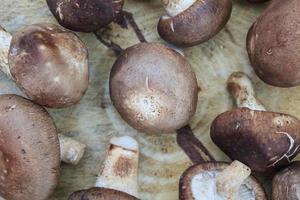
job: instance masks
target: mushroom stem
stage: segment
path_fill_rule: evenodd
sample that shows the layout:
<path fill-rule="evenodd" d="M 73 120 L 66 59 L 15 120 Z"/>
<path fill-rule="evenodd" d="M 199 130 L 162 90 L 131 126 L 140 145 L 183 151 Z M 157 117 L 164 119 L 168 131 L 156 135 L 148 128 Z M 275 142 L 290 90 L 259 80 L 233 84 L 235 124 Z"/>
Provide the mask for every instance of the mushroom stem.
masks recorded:
<path fill-rule="evenodd" d="M 109 49 L 111 49 L 115 54 L 117 56 L 121 55 L 124 50 L 121 46 L 111 41 L 106 41 L 106 40 L 102 38 L 101 33 L 100 33 L 97 31 L 95 31 L 94 34 L 99 41 L 105 46 Z"/>
<path fill-rule="evenodd" d="M 216 161 L 206 148 L 201 142 L 194 134 L 190 126 L 188 125 L 178 130 L 177 131 L 177 142 L 178 144 L 188 156 L 192 161 L 195 164 L 201 164 L 210 161 Z"/>
<path fill-rule="evenodd" d="M 236 101 L 237 107 L 246 107 L 250 109 L 255 110 L 266 111 L 265 107 L 263 105 L 260 101 L 256 99 L 255 91 L 254 91 L 252 83 L 250 79 L 245 73 L 241 72 L 236 72 L 232 73 L 227 82 L 228 89 L 229 91 L 235 99 Z"/>
<path fill-rule="evenodd" d="M 85 151 L 86 145 L 80 142 L 69 137 L 65 136 L 61 134 L 58 134 L 60 146 L 61 161 L 66 163 L 68 164 L 77 165 L 83 156 L 83 155 Z"/>
<path fill-rule="evenodd" d="M 132 138 L 128 136 L 122 136 L 124 137 L 113 138 L 110 140 L 110 144 L 108 152 L 105 159 L 103 167 L 98 176 L 95 185 L 96 187 L 100 187 L 113 189 L 127 193 L 133 196 L 138 197 L 138 168 L 139 150 L 138 143 Z"/>
<path fill-rule="evenodd" d="M 167 13 L 170 17 L 173 17 L 177 15 L 187 9 L 197 1 L 198 0 L 162 0 L 162 3 Z"/>
<path fill-rule="evenodd" d="M 217 176 L 216 181 L 217 193 L 221 196 L 227 200 L 231 200 L 235 199 L 235 196 L 238 192 L 240 187 L 245 180 L 249 177 L 251 173 L 251 169 L 249 167 L 238 161 L 234 161 Z"/>
<path fill-rule="evenodd" d="M 10 46 L 10 45 L 12 38 L 11 34 L 5 31 L 5 29 L 0 26 L 0 70 L 4 73 L 10 78 L 11 78 L 10 70 L 9 69 L 8 58 L 8 54 Z"/>
<path fill-rule="evenodd" d="M 121 14 L 128 22 L 134 31 L 136 35 L 140 42 L 147 42 L 144 36 L 139 27 L 135 21 L 132 13 L 131 13 L 127 11 L 123 11 L 122 9 Z"/>

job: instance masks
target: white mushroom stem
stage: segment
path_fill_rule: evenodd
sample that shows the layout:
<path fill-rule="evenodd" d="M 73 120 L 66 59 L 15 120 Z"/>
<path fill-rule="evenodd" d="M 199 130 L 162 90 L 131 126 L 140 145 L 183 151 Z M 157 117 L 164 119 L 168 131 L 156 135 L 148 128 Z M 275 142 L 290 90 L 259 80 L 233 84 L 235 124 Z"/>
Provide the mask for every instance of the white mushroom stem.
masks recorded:
<path fill-rule="evenodd" d="M 95 184 L 96 187 L 100 187 L 113 189 L 124 192 L 133 196 L 138 197 L 138 166 L 139 152 L 138 143 L 132 138 L 128 136 L 122 136 L 124 137 L 113 138 L 110 140 L 110 144 L 108 152 L 105 160 L 102 169 L 99 174 L 97 180 Z"/>
<path fill-rule="evenodd" d="M 256 97 L 255 92 L 253 88 L 252 83 L 250 79 L 245 73 L 241 72 L 234 72 L 229 78 L 227 83 L 228 87 L 229 90 L 236 101 L 237 107 L 246 107 L 253 110 L 257 110 L 264 111 L 266 110 L 262 103 L 257 100 Z"/>
<path fill-rule="evenodd" d="M 250 176 L 251 172 L 250 168 L 238 161 L 233 161 L 230 166 L 229 166 L 222 171 L 216 178 L 216 182 L 217 192 L 220 196 L 227 200 L 233 200 L 238 193 L 239 189 L 244 181 Z"/>
<path fill-rule="evenodd" d="M 169 16 L 172 17 L 177 15 L 184 11 L 194 4 L 197 0 L 162 0 L 162 3 L 165 8 L 166 11 Z"/>
<path fill-rule="evenodd" d="M 78 164 L 81 159 L 82 158 L 85 151 L 86 145 L 75 140 L 69 137 L 65 136 L 61 134 L 58 134 L 60 146 L 61 160 L 63 162 L 74 165 Z"/>
<path fill-rule="evenodd" d="M 11 78 L 10 70 L 9 69 L 8 58 L 8 54 L 10 46 L 10 45 L 12 38 L 11 34 L 7 32 L 0 26 L 0 70 L 4 73 L 10 78 Z"/>

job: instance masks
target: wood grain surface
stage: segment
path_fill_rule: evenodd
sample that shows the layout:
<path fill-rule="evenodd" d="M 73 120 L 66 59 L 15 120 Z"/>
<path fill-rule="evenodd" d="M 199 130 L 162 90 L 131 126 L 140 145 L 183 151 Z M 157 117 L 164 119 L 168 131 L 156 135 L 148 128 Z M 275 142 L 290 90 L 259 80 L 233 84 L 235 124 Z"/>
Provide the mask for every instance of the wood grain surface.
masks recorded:
<path fill-rule="evenodd" d="M 175 134 L 155 136 L 137 132 L 123 122 L 112 106 L 108 93 L 108 78 L 110 69 L 115 59 L 114 54 L 99 43 L 93 34 L 86 34 L 78 33 L 80 37 L 88 47 L 90 62 L 90 84 L 87 93 L 79 104 L 65 109 L 48 109 L 55 121 L 59 131 L 66 134 L 87 144 L 86 154 L 78 166 L 62 165 L 62 174 L 59 185 L 50 200 L 65 200 L 74 191 L 93 186 L 100 166 L 106 152 L 107 143 L 112 136 L 125 135 L 131 135 L 139 141 L 141 148 L 140 171 L 139 179 L 140 183 L 140 198 L 147 200 L 171 200 L 178 199 L 178 181 L 181 174 L 191 163 L 187 157 L 178 147 L 175 140 Z M 245 47 L 246 36 L 248 29 L 266 5 L 252 5 L 243 0 L 235 0 L 231 19 L 224 29 L 216 37 L 201 45 L 185 49 L 186 56 L 196 73 L 198 82 L 202 89 L 199 93 L 199 99 L 196 114 L 191 121 L 191 125 L 197 136 L 210 150 L 217 160 L 228 161 L 225 156 L 212 142 L 209 136 L 209 130 L 210 124 L 216 115 L 233 107 L 233 102 L 226 89 L 226 80 L 231 72 L 239 70 L 246 72 L 253 78 L 255 88 L 259 97 L 269 110 L 284 112 L 300 117 L 300 88 L 281 89 L 266 85 L 255 76 L 250 66 Z M 24 25 L 40 22 L 56 22 L 47 7 L 45 0 L 1 0 L 0 13 L 0 23 L 4 28 L 12 33 Z M 164 42 L 160 39 L 156 30 L 156 26 L 160 16 L 165 14 L 159 0 L 126 0 L 125 9 L 133 13 L 136 20 L 148 41 Z M 126 30 L 122 29 L 116 24 L 112 24 L 106 32 L 110 39 L 123 47 L 127 47 L 137 43 L 138 41 L 131 29 Z M 13 82 L 7 79 L 4 74 L 0 74 L 0 93 L 13 93 L 22 94 L 15 86 Z"/>

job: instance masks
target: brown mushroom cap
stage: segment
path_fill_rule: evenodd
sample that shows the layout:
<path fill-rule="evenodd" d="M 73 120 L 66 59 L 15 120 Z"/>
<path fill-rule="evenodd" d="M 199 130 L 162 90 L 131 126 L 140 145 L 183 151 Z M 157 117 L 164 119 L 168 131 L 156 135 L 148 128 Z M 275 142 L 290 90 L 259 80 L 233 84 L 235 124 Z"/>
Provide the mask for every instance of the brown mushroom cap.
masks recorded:
<path fill-rule="evenodd" d="M 277 173 L 274 177 L 272 183 L 272 200 L 297 200 L 300 198 L 299 194 L 300 182 L 300 161 L 293 163 L 285 169 Z"/>
<path fill-rule="evenodd" d="M 196 77 L 189 64 L 183 56 L 175 51 L 163 45 L 156 43 L 140 43 L 125 50 L 123 54 L 119 57 L 113 66 L 110 76 L 110 92 L 112 101 L 117 110 L 125 121 L 135 128 L 148 133 L 167 133 L 172 132 L 186 125 L 195 112 L 197 101 L 197 97 L 198 89 Z"/>
<path fill-rule="evenodd" d="M 256 111 L 245 108 L 239 108 L 220 114 L 213 122 L 211 126 L 211 137 L 214 143 L 233 160 L 238 160 L 249 166 L 253 171 L 262 172 L 270 172 L 277 168 L 288 164 L 300 151 L 299 144 L 300 146 L 300 121 L 296 118 L 292 116 L 284 114 L 264 111 Z"/>
<path fill-rule="evenodd" d="M 257 75 L 265 82 L 272 85 L 282 87 L 288 87 L 295 86 L 300 84 L 300 50 L 299 52 L 300 44 L 298 41 L 300 40 L 300 33 L 299 35 L 300 28 L 298 20 L 300 17 L 300 0 L 294 0 L 285 1 L 279 0 L 273 0 L 270 5 L 256 21 L 250 29 L 247 38 L 247 49 L 251 64 Z"/>
<path fill-rule="evenodd" d="M 8 200 L 44 200 L 53 192 L 58 182 L 60 167 L 60 151 L 56 128 L 51 118 L 45 109 L 38 105 L 26 99 L 15 95 L 1 95 L 0 98 L 0 176 L 0 195 Z"/>
<path fill-rule="evenodd" d="M 208 40 L 217 34 L 225 25 L 231 16 L 232 4 L 232 0 L 197 0 L 194 4 L 184 11 L 177 15 L 173 17 L 161 17 L 157 27 L 159 35 L 165 40 L 170 43 L 180 46 L 191 46 L 199 44 L 204 42 Z"/>
<path fill-rule="evenodd" d="M 188 168 L 181 176 L 179 183 L 179 199 L 182 200 L 193 200 L 195 199 L 193 195 L 192 188 L 192 181 L 194 177 L 198 174 L 209 171 L 213 172 L 217 171 L 221 171 L 225 169 L 228 165 L 227 163 L 221 162 L 207 162 L 207 163 L 195 165 Z M 252 188 L 255 194 L 255 199 L 258 200 L 267 200 L 267 197 L 263 188 L 259 182 L 252 176 L 251 176 L 246 179 L 245 183 Z M 242 200 L 246 200 L 248 199 L 244 199 Z"/>
<path fill-rule="evenodd" d="M 48 6 L 52 13 L 60 24 L 64 27 L 70 29 L 74 31 L 88 32 L 92 32 L 104 27 L 113 21 L 116 17 L 116 16 L 121 10 L 125 1 L 122 0 L 71 0 L 73 1 L 67 0 L 47 0 Z"/>
<path fill-rule="evenodd" d="M 9 53 L 9 65 L 11 74 L 16 83 L 26 94 L 30 98 L 41 105 L 51 107 L 64 107 L 69 106 L 78 102 L 86 91 L 88 84 L 88 53 L 86 47 L 74 33 L 64 30 L 57 26 L 52 24 L 37 24 L 24 27 L 13 36 Z"/>
<path fill-rule="evenodd" d="M 111 189 L 103 188 L 89 188 L 91 189 L 78 191 L 70 195 L 69 200 L 138 200 L 137 198 L 126 193 L 119 191 Z"/>

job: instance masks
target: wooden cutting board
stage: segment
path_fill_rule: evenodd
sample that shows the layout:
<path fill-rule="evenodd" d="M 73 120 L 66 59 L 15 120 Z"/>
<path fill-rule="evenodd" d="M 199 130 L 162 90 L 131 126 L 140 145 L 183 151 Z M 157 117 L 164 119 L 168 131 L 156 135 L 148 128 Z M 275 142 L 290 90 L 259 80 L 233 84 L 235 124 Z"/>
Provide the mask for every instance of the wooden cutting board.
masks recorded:
<path fill-rule="evenodd" d="M 93 186 L 100 166 L 103 160 L 108 142 L 111 137 L 119 135 L 131 135 L 139 141 L 141 148 L 140 171 L 140 193 L 141 199 L 150 200 L 178 200 L 178 181 L 181 174 L 191 163 L 185 154 L 179 148 L 176 143 L 174 134 L 155 136 L 137 132 L 122 121 L 112 106 L 108 93 L 108 78 L 111 67 L 115 59 L 114 54 L 97 41 L 93 34 L 80 34 L 79 35 L 89 49 L 90 67 L 90 84 L 87 93 L 78 105 L 64 109 L 48 109 L 56 122 L 58 130 L 87 144 L 86 154 L 78 166 L 62 165 L 62 174 L 58 188 L 50 199 L 65 200 L 73 191 Z M 243 0 L 235 0 L 232 16 L 225 29 L 220 32 L 216 37 L 201 45 L 185 49 L 186 56 L 197 75 L 198 83 L 202 89 L 199 95 L 199 100 L 196 114 L 190 123 L 198 137 L 219 161 L 228 160 L 224 154 L 213 144 L 209 136 L 209 130 L 210 124 L 214 117 L 224 111 L 232 108 L 234 104 L 226 89 L 226 80 L 232 71 L 241 70 L 249 74 L 253 79 L 255 88 L 259 97 L 269 110 L 284 112 L 300 117 L 300 88 L 282 89 L 269 86 L 265 84 L 257 78 L 250 67 L 245 48 L 246 34 L 250 26 L 266 5 L 251 5 Z M 1 0 L 0 13 L 0 24 L 11 33 L 15 32 L 20 26 L 41 22 L 57 23 L 48 10 L 45 0 Z M 125 9 L 133 13 L 137 22 L 145 35 L 148 41 L 164 42 L 160 39 L 156 30 L 156 26 L 160 16 L 165 15 L 159 0 L 126 0 Z M 124 47 L 128 47 L 139 42 L 131 30 L 123 30 L 117 25 L 113 24 L 108 32 L 110 39 Z M 12 93 L 23 94 L 15 87 L 14 83 L 1 74 L 0 79 L 0 93 Z"/>

